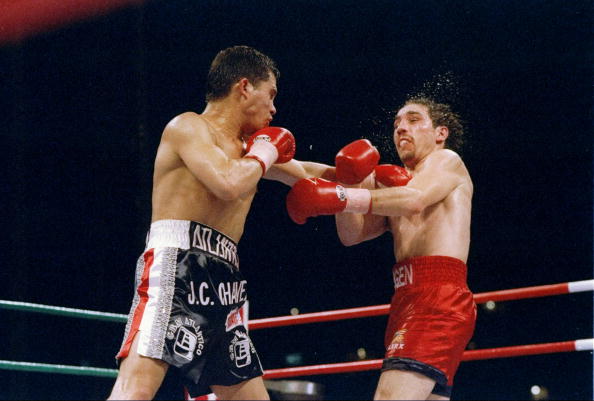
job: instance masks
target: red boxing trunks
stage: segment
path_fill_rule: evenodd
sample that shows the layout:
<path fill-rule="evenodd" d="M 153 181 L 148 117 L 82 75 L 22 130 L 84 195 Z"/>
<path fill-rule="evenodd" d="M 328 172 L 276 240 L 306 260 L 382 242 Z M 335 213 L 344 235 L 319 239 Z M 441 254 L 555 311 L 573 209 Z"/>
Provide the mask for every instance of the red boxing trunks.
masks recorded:
<path fill-rule="evenodd" d="M 119 359 L 128 356 L 135 335 L 138 339 L 137 351 L 140 355 L 161 360 L 178 370 L 187 389 L 192 396 L 211 393 L 210 385 L 233 385 L 263 374 L 258 355 L 248 335 L 241 309 L 247 299 L 247 283 L 240 274 L 237 246 L 230 238 L 208 226 L 194 222 L 182 220 L 162 220 L 153 223 L 148 236 L 146 249 L 138 261 L 136 272 L 136 289 L 121 349 L 115 358 Z"/>
<path fill-rule="evenodd" d="M 394 369 L 418 372 L 437 381 L 432 393 L 450 397 L 453 384 L 453 379 L 462 357 L 465 347 L 473 335 L 476 317 L 476 304 L 466 282 L 467 268 L 463 262 L 455 258 L 443 256 L 420 256 L 407 259 L 396 264 L 393 268 L 395 291 L 391 302 L 390 315 L 385 338 L 386 354 L 381 371 Z"/>

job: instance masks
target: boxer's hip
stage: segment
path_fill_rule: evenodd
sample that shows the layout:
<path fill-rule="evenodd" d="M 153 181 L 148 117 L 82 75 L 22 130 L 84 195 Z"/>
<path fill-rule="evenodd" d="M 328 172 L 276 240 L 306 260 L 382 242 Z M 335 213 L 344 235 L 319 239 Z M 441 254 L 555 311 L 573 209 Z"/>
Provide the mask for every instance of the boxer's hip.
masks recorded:
<path fill-rule="evenodd" d="M 198 222 L 186 220 L 161 220 L 153 222 L 147 235 L 146 249 L 168 247 L 177 248 L 181 250 L 199 250 L 217 258 L 222 259 L 236 268 L 239 268 L 239 259 L 237 251 L 237 244 L 229 237 L 213 228 Z"/>
<path fill-rule="evenodd" d="M 458 259 L 447 256 L 417 256 L 400 261 L 393 266 L 392 273 L 394 281 L 394 286 L 397 291 L 404 291 L 427 286 L 438 286 L 444 284 L 450 284 L 461 287 L 467 287 L 467 267 L 465 263 Z"/>

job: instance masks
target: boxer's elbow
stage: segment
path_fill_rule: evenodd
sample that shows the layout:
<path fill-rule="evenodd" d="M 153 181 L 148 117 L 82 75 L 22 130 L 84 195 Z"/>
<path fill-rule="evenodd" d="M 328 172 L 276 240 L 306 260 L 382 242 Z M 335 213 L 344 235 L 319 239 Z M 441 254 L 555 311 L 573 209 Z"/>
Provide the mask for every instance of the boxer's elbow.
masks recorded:
<path fill-rule="evenodd" d="M 253 162 L 246 165 L 238 162 L 233 159 L 228 166 L 219 170 L 216 175 L 213 184 L 215 191 L 213 191 L 218 198 L 225 201 L 233 201 L 238 199 L 247 193 L 254 190 L 258 182 L 262 176 L 262 171 L 259 163 L 256 163 L 254 159 L 246 159 Z"/>
<path fill-rule="evenodd" d="M 360 243 L 361 241 L 360 239 L 352 235 L 348 235 L 339 232 L 339 239 L 342 244 L 342 245 L 347 247 L 356 245 Z"/>
<path fill-rule="evenodd" d="M 212 191 L 217 198 L 224 201 L 232 201 L 237 199 L 240 195 L 238 191 L 235 188 L 231 187 L 221 187 L 219 188 L 213 189 Z"/>
<path fill-rule="evenodd" d="M 353 246 L 362 242 L 362 231 L 363 223 L 360 217 L 350 213 L 340 213 L 335 215 L 337 235 L 340 241 L 344 246 Z"/>
<path fill-rule="evenodd" d="M 224 201 L 233 201 L 237 199 L 242 195 L 250 188 L 245 187 L 245 182 L 234 180 L 225 179 L 217 182 L 211 187 L 211 192 L 218 198 Z"/>

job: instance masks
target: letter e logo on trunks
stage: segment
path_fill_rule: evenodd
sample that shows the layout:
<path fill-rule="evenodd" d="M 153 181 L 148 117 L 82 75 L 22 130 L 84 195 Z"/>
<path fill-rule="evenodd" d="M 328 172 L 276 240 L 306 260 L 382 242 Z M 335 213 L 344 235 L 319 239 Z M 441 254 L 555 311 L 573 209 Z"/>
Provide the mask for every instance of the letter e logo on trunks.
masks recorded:
<path fill-rule="evenodd" d="M 187 317 L 178 316 L 169 325 L 167 331 L 167 339 L 174 340 L 173 349 L 174 354 L 188 361 L 192 361 L 195 355 L 201 356 L 204 345 L 204 337 L 199 325 L 196 325 L 195 321 Z"/>
<path fill-rule="evenodd" d="M 402 329 L 395 332 L 391 343 L 388 347 L 388 350 L 404 349 L 404 335 L 407 331 L 406 329 Z"/>
<path fill-rule="evenodd" d="M 229 346 L 229 355 L 231 360 L 234 361 L 236 366 L 240 368 L 250 365 L 252 360 L 251 357 L 251 353 L 255 353 L 255 350 L 251 342 L 246 333 L 244 333 L 235 329 L 234 336 Z"/>

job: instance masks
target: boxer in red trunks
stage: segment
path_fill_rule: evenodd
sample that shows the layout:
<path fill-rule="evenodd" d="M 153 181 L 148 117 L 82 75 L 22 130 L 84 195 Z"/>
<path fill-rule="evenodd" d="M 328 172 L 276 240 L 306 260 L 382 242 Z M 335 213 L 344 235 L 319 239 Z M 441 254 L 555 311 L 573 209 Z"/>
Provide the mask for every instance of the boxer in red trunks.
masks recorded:
<path fill-rule="evenodd" d="M 349 246 L 375 238 L 387 231 L 392 233 L 395 258 L 398 262 L 393 269 L 395 292 L 392 300 L 389 323 L 386 333 L 386 355 L 374 399 L 449 399 L 455 374 L 464 350 L 474 331 L 476 306 L 466 283 L 466 265 L 470 241 L 471 204 L 473 189 L 471 178 L 460 156 L 453 149 L 460 144 L 463 130 L 458 117 L 449 107 L 426 98 L 411 98 L 398 110 L 394 123 L 394 143 L 405 168 L 393 165 L 377 165 L 380 155 L 367 139 L 356 141 L 343 148 L 336 157 L 336 169 L 320 166 L 313 176 L 334 179 L 336 183 L 322 178 L 307 178 L 296 181 L 287 197 L 287 208 L 290 216 L 297 224 L 304 224 L 308 217 L 335 214 L 338 233 L 342 243 Z"/>
<path fill-rule="evenodd" d="M 389 321 L 385 335 L 386 357 L 382 370 L 404 370 L 421 374 L 436 381 L 431 393 L 437 396 L 430 399 L 450 397 L 454 377 L 466 345 L 473 335 L 476 310 L 473 296 L 466 284 L 466 266 L 461 260 L 446 256 L 417 256 L 405 260 L 396 264 L 393 269 L 395 292 L 391 304 Z"/>

